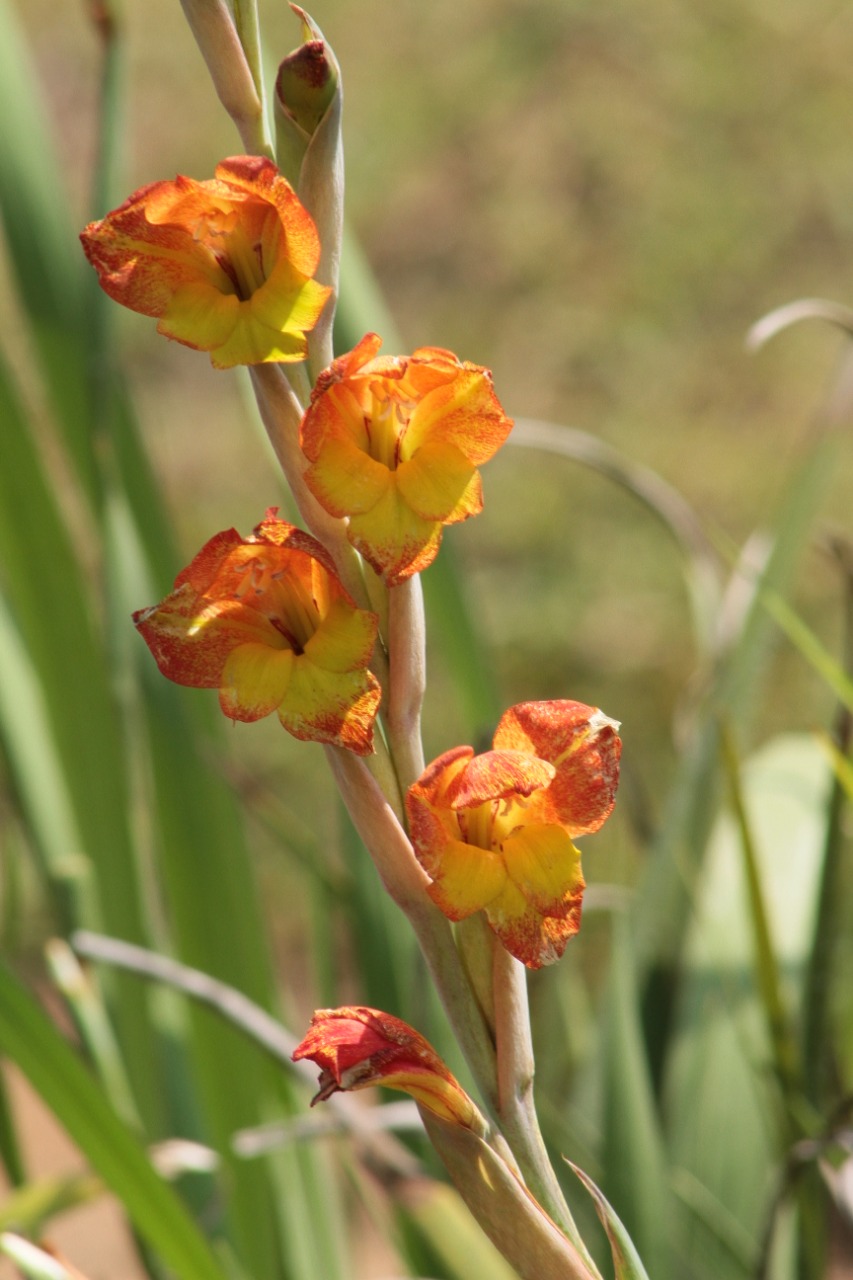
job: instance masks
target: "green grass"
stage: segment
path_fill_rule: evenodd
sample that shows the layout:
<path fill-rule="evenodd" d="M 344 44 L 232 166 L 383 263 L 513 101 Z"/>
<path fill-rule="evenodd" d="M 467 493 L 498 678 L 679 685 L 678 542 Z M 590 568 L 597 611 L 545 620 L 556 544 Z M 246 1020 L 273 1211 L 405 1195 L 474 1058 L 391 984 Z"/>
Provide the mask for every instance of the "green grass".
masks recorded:
<path fill-rule="evenodd" d="M 583 852 L 590 891 L 583 929 L 560 966 L 530 979 L 541 1115 L 555 1155 L 575 1158 L 600 1184 L 639 1246 L 653 1280 L 749 1280 L 765 1260 L 775 1280 L 818 1280 L 828 1247 L 826 1193 L 796 1159 L 804 1138 L 835 1159 L 840 1100 L 851 1091 L 853 1011 L 843 978 L 853 938 L 844 743 L 835 758 L 816 744 L 849 703 L 849 581 L 825 543 L 850 539 L 850 440 L 826 416 L 841 339 L 805 325 L 750 356 L 742 338 L 762 311 L 803 293 L 845 300 L 853 230 L 848 128 L 853 15 L 829 0 L 684 5 L 480 0 L 467 4 L 326 0 L 316 14 L 345 69 L 349 218 L 376 276 L 349 274 L 341 338 L 396 322 L 401 349 L 434 342 L 491 367 L 507 411 L 584 430 L 599 463 L 509 445 L 484 471 L 485 513 L 446 535 L 446 553 L 427 574 L 430 688 L 424 722 L 427 759 L 460 741 L 482 746 L 502 708 L 521 699 L 576 696 L 623 720 L 624 774 L 616 816 Z M 367 1001 L 410 1019 L 440 1042 L 447 1033 L 407 927 L 380 893 L 373 868 L 337 810 L 321 754 L 266 724 L 226 731 L 210 695 L 165 685 L 134 636 L 128 613 L 158 598 L 204 538 L 233 524 L 245 532 L 283 495 L 240 383 L 96 296 L 75 240 L 80 224 L 142 183 L 180 171 L 203 177 L 236 146 L 173 0 L 125 5 L 121 42 L 106 65 L 83 12 L 35 1 L 2 17 L 0 188 L 5 244 L 0 361 L 0 789 L 4 946 L 11 968 L 47 980 L 37 952 L 47 935 L 93 926 L 165 952 L 232 984 L 300 1032 L 313 1005 Z M 243 1161 L 230 1147 L 237 1129 L 303 1115 L 307 1095 L 244 1036 L 177 995 L 101 970 L 94 982 L 96 1040 L 70 1047 L 11 976 L 0 981 L 0 1047 L 20 1065 L 135 1222 L 150 1275 L 354 1280 L 362 1237 L 389 1225 L 398 1272 L 462 1278 L 471 1241 L 448 1188 L 368 1180 L 348 1140 L 292 1142 L 265 1160 Z M 636 468 L 649 468 L 681 494 L 706 541 L 712 580 L 637 490 Z M 146 1144 L 178 1134 L 215 1149 L 218 1172 L 164 1186 L 141 1155 Z M 293 16 L 272 3 L 260 6 L 270 62 L 296 43 Z M 3 1104 L 0 1155 L 15 1184 L 29 1177 Z M 592 1204 L 559 1162 L 578 1219 L 594 1233 Z M 764 554 L 719 601 L 746 545 Z M 430 1179 L 440 1176 L 427 1146 L 411 1147 Z"/>

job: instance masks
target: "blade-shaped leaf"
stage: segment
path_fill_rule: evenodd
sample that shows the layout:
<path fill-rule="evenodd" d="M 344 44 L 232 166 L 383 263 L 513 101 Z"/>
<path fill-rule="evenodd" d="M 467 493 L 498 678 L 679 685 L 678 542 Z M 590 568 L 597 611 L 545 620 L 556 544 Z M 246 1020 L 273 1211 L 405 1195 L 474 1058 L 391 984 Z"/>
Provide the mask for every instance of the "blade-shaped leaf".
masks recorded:
<path fill-rule="evenodd" d="M 0 1047 L 20 1068 L 96 1171 L 121 1200 L 138 1231 L 177 1274 L 199 1280 L 227 1280 L 215 1258 L 173 1191 L 154 1171 L 142 1147 L 116 1117 L 100 1089 L 32 998 L 5 967 L 0 975 Z"/>
<path fill-rule="evenodd" d="M 648 1276 L 631 1238 L 620 1220 L 603 1194 L 593 1181 L 577 1166 L 567 1161 L 573 1171 L 591 1195 L 600 1220 L 605 1229 L 610 1244 L 615 1273 L 615 1280 L 648 1280 Z"/>

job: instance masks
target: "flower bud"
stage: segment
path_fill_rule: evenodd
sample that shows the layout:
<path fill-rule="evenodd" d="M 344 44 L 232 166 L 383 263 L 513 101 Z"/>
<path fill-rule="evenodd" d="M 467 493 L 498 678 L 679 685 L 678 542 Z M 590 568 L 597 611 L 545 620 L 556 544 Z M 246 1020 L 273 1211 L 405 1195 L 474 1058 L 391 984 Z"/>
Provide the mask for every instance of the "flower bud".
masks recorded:
<path fill-rule="evenodd" d="M 290 5 L 301 22 L 303 43 L 282 61 L 276 81 L 274 100 L 277 163 L 281 171 L 291 183 L 314 220 L 319 234 L 322 252 L 317 280 L 338 292 L 343 215 L 343 157 L 341 135 L 342 94 L 340 70 L 334 54 L 313 20 L 296 4 Z M 330 305 L 312 337 L 309 364 L 312 378 L 331 360 L 331 330 L 334 309 Z"/>
<path fill-rule="evenodd" d="M 307 40 L 284 59 L 280 65 L 275 87 L 276 108 L 294 126 L 289 131 L 289 137 L 302 143 L 299 164 L 309 143 L 335 96 L 338 84 L 337 72 L 322 40 Z"/>
<path fill-rule="evenodd" d="M 420 1106 L 449 1124 L 485 1134 L 486 1124 L 475 1105 L 431 1046 L 418 1032 L 396 1017 L 367 1007 L 354 1006 L 315 1011 L 307 1034 L 293 1054 L 294 1061 L 309 1058 L 320 1068 L 320 1089 L 312 1102 L 324 1101 L 334 1093 L 378 1085 L 407 1092 Z"/>

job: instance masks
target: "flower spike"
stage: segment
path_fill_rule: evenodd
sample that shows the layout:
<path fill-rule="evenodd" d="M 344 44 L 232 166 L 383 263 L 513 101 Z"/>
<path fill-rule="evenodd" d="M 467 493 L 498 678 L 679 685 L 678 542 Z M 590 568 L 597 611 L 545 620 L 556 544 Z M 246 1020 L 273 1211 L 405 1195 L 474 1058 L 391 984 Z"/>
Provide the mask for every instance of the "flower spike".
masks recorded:
<path fill-rule="evenodd" d="M 311 1104 L 325 1100 L 334 1093 L 379 1085 L 409 1093 L 418 1104 L 442 1119 L 482 1134 L 486 1132 L 485 1122 L 472 1101 L 428 1042 L 410 1026 L 394 1016 L 363 1006 L 317 1010 L 312 1017 L 310 1029 L 292 1055 L 294 1060 L 311 1059 L 320 1069 L 320 1089 Z"/>
<path fill-rule="evenodd" d="M 158 318 L 158 331 L 192 348 L 209 352 L 214 367 L 302 361 L 307 353 L 307 334 L 314 328 L 332 290 L 312 280 L 320 260 L 320 245 L 313 220 L 270 160 L 255 156 L 236 156 L 219 163 L 213 180 L 199 182 L 183 176 L 145 186 L 103 219 L 89 224 L 80 236 L 87 256 L 98 272 L 101 286 L 112 298 L 135 311 Z"/>
<path fill-rule="evenodd" d="M 304 479 L 321 505 L 335 517 L 348 517 L 348 538 L 390 587 L 427 568 L 437 554 L 443 526 L 466 519 L 482 510 L 482 494 L 478 466 L 490 459 L 507 438 L 512 426 L 494 393 L 489 370 L 459 360 L 451 352 L 437 348 L 420 348 L 409 357 L 379 357 L 380 337 L 368 333 L 352 351 L 336 360 L 320 375 L 301 427 L 300 444 L 310 464 Z"/>
<path fill-rule="evenodd" d="M 382 691 L 368 668 L 379 624 L 375 615 L 357 608 L 338 580 L 327 552 L 314 538 L 277 517 L 273 507 L 248 539 L 231 529 L 212 537 L 176 580 L 174 591 L 159 604 L 134 614 L 134 620 L 164 676 L 189 687 L 219 688 L 222 711 L 233 720 L 254 721 L 276 711 L 284 728 L 299 739 L 341 746 L 363 756 L 373 751 L 373 726 Z"/>
<path fill-rule="evenodd" d="M 456 747 L 432 762 L 408 792 L 406 803 L 415 854 L 432 880 L 427 891 L 446 916 L 457 922 L 481 910 L 505 948 L 532 969 L 557 960 L 580 923 L 584 884 L 579 853 L 571 838 L 598 830 L 613 808 L 621 747 L 617 724 L 594 708 L 572 701 L 521 703 L 504 714 L 493 739 L 494 750 L 476 756 L 470 747 Z"/>

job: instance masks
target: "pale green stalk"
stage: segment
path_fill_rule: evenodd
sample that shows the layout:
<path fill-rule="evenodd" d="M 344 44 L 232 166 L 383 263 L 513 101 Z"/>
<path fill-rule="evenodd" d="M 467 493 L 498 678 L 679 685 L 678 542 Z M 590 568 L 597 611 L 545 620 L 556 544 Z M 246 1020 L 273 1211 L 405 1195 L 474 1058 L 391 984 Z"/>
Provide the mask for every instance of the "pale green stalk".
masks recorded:
<path fill-rule="evenodd" d="M 422 588 L 419 575 L 414 575 L 388 591 L 388 642 L 390 669 L 390 682 L 386 715 L 388 738 L 401 789 L 403 793 L 425 770 L 421 734 L 421 712 L 426 684 L 425 623 Z"/>
<path fill-rule="evenodd" d="M 183 11 L 206 64 L 220 101 L 237 128 L 246 153 L 273 157 L 273 148 L 265 125 L 260 79 L 247 58 L 246 38 L 249 42 L 249 52 L 257 59 L 257 47 L 251 48 L 251 23 L 243 22 L 239 34 L 225 0 L 181 0 Z M 253 9 L 253 5 L 244 3 L 244 8 Z"/>
<path fill-rule="evenodd" d="M 233 0 L 234 21 L 239 38 L 252 78 L 258 97 L 262 102 L 264 97 L 260 30 L 257 5 L 257 0 Z"/>
<path fill-rule="evenodd" d="M 489 941 L 492 951 L 492 974 L 498 1090 L 498 1117 L 501 1128 L 529 1188 L 549 1215 L 568 1236 L 579 1251 L 594 1276 L 598 1273 L 576 1226 L 547 1153 L 540 1129 L 534 1103 L 533 1086 L 535 1066 L 530 1027 L 526 970 L 492 935 Z"/>
<path fill-rule="evenodd" d="M 457 1188 L 480 1226 L 515 1269 L 522 1280 L 600 1280 L 599 1274 L 540 1207 L 508 1164 L 486 1142 L 470 1129 L 446 1121 L 420 1106 L 425 1128 Z"/>
<path fill-rule="evenodd" d="M 348 752 L 335 748 L 326 748 L 327 757 L 354 825 L 371 856 L 386 890 L 406 916 L 412 926 L 459 1044 L 488 1107 L 495 1114 L 498 1096 L 494 1047 L 480 1008 L 470 988 L 455 945 L 449 922 L 430 900 L 426 891 L 428 878 L 416 859 L 410 842 L 400 822 L 364 762 Z"/>

